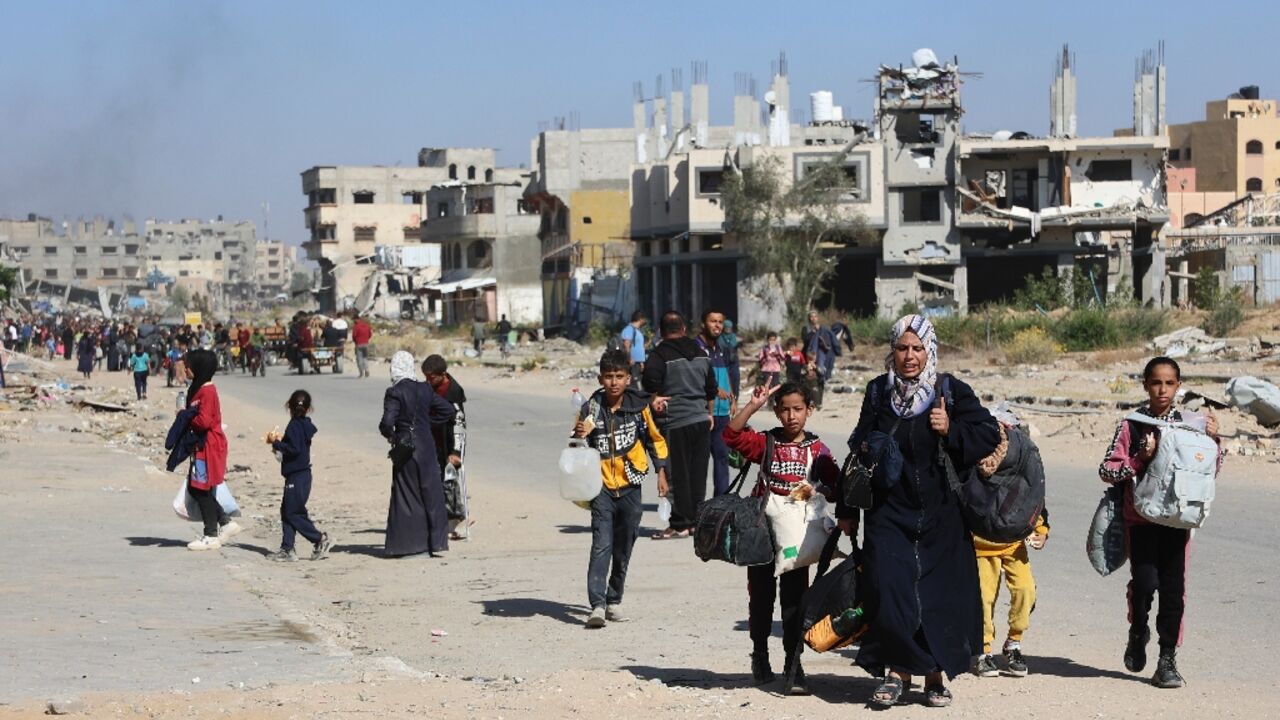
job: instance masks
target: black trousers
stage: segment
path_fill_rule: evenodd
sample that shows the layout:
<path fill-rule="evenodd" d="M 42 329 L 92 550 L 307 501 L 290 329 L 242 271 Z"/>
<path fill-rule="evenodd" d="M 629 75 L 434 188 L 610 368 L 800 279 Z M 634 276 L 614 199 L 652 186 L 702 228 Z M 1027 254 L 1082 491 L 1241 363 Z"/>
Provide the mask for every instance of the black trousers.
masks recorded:
<path fill-rule="evenodd" d="M 229 520 L 214 496 L 215 490 L 212 488 L 203 490 L 187 485 L 187 493 L 194 498 L 200 511 L 204 527 L 204 537 L 214 537 L 218 535 L 219 526 L 226 524 Z"/>
<path fill-rule="evenodd" d="M 147 387 L 148 371 L 135 371 L 133 374 L 136 394 L 138 399 L 142 399 L 146 395 Z"/>
<path fill-rule="evenodd" d="M 809 586 L 809 567 L 799 568 L 775 577 L 773 564 L 747 567 L 749 602 L 749 633 L 755 652 L 767 652 L 767 641 L 771 635 L 775 595 L 780 600 L 784 648 L 789 657 L 803 644 L 803 627 L 802 599 Z"/>
<path fill-rule="evenodd" d="M 1190 535 L 1188 530 L 1150 524 L 1133 525 L 1128 528 L 1130 561 L 1132 577 L 1128 587 L 1129 620 L 1133 628 L 1147 628 L 1151 606 L 1158 590 L 1159 596 L 1159 607 L 1156 618 L 1156 629 L 1161 651 L 1172 651 L 1180 645 L 1185 603 L 1185 573 Z"/>
<path fill-rule="evenodd" d="M 289 549 L 294 547 L 295 533 L 300 534 L 314 545 L 321 541 L 321 534 L 309 517 L 306 507 L 312 484 L 312 475 L 310 469 L 294 473 L 285 478 L 281 507 L 282 533 L 281 549 Z"/>
<path fill-rule="evenodd" d="M 668 480 L 672 497 L 672 510 L 670 525 L 671 529 L 680 530 L 692 528 L 695 523 L 697 505 L 706 499 L 706 493 L 711 431 L 710 423 L 700 420 L 695 423 L 664 431 L 669 453 L 668 466 Z"/>

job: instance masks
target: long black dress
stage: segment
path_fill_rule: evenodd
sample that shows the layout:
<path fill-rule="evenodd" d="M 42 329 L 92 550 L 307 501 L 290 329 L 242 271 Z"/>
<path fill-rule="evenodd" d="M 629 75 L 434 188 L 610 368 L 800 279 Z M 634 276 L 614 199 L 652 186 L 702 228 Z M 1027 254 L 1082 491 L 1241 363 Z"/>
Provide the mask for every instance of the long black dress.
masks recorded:
<path fill-rule="evenodd" d="M 937 458 L 938 443 L 942 441 L 957 468 L 968 468 L 993 451 L 999 442 L 998 425 L 965 382 L 951 379 L 953 404 L 948 435 L 943 439 L 929 428 L 928 412 L 902 419 L 894 435 L 904 459 L 902 475 L 894 487 L 874 490 L 872 508 L 863 513 L 865 604 L 871 624 L 857 655 L 857 664 L 875 676 L 882 677 L 886 669 L 917 675 L 942 671 L 952 678 L 968 669 L 970 658 L 982 648 L 981 601 L 973 539 L 964 524 L 955 495 Z M 854 437 L 858 444 L 872 430 L 891 431 L 896 416 L 886 402 L 877 409 L 867 398 L 874 396 L 869 383 Z M 887 374 L 872 381 L 881 384 L 874 397 L 887 397 Z M 841 516 L 849 515 L 848 509 L 840 507 Z"/>
<path fill-rule="evenodd" d="M 450 422 L 456 412 L 450 403 L 433 392 L 429 384 L 405 378 L 386 390 L 384 401 L 384 411 L 379 427 L 381 434 L 389 440 L 412 429 L 415 448 L 412 458 L 400 465 L 393 466 L 392 484 L 385 542 L 385 550 L 388 555 L 396 556 L 448 550 L 448 525 L 442 480 L 432 433 L 432 425 Z"/>

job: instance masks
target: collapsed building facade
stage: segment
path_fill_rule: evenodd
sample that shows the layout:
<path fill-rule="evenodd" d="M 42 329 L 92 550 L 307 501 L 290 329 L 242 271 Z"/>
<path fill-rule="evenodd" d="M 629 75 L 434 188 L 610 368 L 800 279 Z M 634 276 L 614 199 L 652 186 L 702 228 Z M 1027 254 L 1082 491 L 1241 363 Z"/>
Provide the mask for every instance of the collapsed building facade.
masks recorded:
<path fill-rule="evenodd" d="M 933 313 L 965 312 L 970 304 L 1011 298 L 1029 273 L 1039 275 L 1044 267 L 1091 273 L 1099 298 L 1131 283 L 1141 300 L 1161 299 L 1165 265 L 1157 239 L 1168 215 L 1165 192 L 1162 104 L 1137 91 L 1134 96 L 1151 107 L 1136 117 L 1156 134 L 1088 139 L 1075 137 L 1075 81 L 1066 51 L 1051 92 L 1053 137 L 1037 138 L 1024 133 L 963 134 L 962 74 L 955 62 L 940 63 L 930 50 L 916 52 L 911 67 L 879 67 L 873 120 L 867 124 L 847 120 L 831 106 L 829 92 L 810 96 L 813 121 L 794 125 L 785 60 L 777 63 L 763 113 L 749 86 L 734 99 L 735 127 L 693 134 L 685 147 L 663 147 L 662 138 L 684 119 L 669 121 L 656 135 L 660 158 L 648 160 L 639 141 L 632 185 L 632 233 L 640 307 L 656 314 L 669 307 L 689 313 L 716 306 L 747 327 L 777 324 L 781 313 L 755 290 L 759 283 L 748 275 L 742 246 L 726 226 L 718 188 L 726 169 L 747 168 L 767 157 L 781 157 L 792 182 L 802 177 L 808 164 L 842 156 L 851 188 L 842 201 L 869 232 L 823 250 L 838 267 L 822 304 L 847 312 L 891 316 L 910 303 Z M 1141 75 L 1134 87 L 1163 88 L 1163 68 L 1156 83 Z"/>
<path fill-rule="evenodd" d="M 164 292 L 179 287 L 206 297 L 214 306 L 225 307 L 253 299 L 257 291 L 256 277 L 258 242 L 253 222 L 239 221 L 186 219 L 174 222 L 148 219 L 141 228 L 128 218 L 118 225 L 114 220 L 100 218 L 55 224 L 51 219 L 32 215 L 23 220 L 0 220 L 0 240 L 7 246 L 9 256 L 21 271 L 24 290 L 31 297 L 57 303 L 58 297 L 69 298 L 78 290 L 103 291 L 120 298 L 140 297 L 150 292 Z"/>

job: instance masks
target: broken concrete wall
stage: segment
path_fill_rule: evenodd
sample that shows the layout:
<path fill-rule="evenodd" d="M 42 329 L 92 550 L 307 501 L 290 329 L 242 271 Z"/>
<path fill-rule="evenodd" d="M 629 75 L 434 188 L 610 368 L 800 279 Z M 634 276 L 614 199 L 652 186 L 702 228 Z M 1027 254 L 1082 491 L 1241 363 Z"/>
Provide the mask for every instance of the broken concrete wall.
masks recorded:
<path fill-rule="evenodd" d="M 1167 205 L 1163 176 L 1163 150 L 1118 152 L 1102 150 L 1084 150 L 1071 153 L 1071 205 L 1077 207 L 1108 207 L 1123 203 L 1142 204 L 1148 207 Z M 1117 164 L 1128 161 L 1129 165 L 1128 179 L 1116 179 Z"/>

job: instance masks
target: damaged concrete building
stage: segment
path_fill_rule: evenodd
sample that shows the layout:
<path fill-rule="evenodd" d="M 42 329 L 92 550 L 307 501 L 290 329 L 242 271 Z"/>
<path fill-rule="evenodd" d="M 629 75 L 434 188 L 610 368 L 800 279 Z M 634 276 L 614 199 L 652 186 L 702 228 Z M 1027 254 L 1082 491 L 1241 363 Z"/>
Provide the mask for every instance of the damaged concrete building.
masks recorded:
<path fill-rule="evenodd" d="M 1039 275 L 1044 267 L 1091 273 L 1099 296 L 1131 283 L 1143 301 L 1162 297 L 1163 261 L 1156 239 L 1167 217 L 1163 158 L 1169 142 L 1162 134 L 1096 138 L 1075 138 L 1075 78 L 1066 49 L 1051 91 L 1052 137 L 1038 138 L 1025 133 L 963 134 L 962 74 L 955 62 L 940 63 L 930 50 L 915 52 L 911 66 L 880 66 L 873 120 L 865 125 L 823 113 L 830 94 L 812 94 L 814 122 L 793 125 L 785 61 L 777 64 L 763 115 L 749 88 L 735 100 L 735 125 L 730 134 L 710 132 L 682 149 L 663 148 L 664 156 L 649 160 L 639 151 L 632 184 L 632 231 L 640 307 L 655 313 L 670 306 L 691 313 L 709 306 L 721 307 L 743 327 L 776 325 L 780 314 L 754 299 L 741 248 L 725 224 L 717 187 L 727 167 L 748 168 L 763 157 L 784 156 L 793 180 L 803 176 L 805 165 L 846 153 L 847 174 L 855 185 L 847 205 L 859 212 L 871 236 L 824 249 L 838 268 L 828 296 L 819 303 L 850 313 L 892 315 L 910 303 L 933 313 L 965 312 L 971 304 L 1009 299 L 1028 274 Z"/>
<path fill-rule="evenodd" d="M 308 259 L 319 263 L 321 276 L 317 299 L 322 311 L 329 312 L 354 308 L 357 297 L 377 270 L 376 260 L 377 247 L 398 247 L 422 243 L 422 221 L 428 216 L 427 193 L 434 186 L 447 181 L 492 181 L 496 168 L 496 152 L 490 148 L 422 148 L 416 167 L 384 166 L 316 166 L 301 172 L 302 190 L 307 199 L 304 215 L 309 238 L 304 245 Z"/>
<path fill-rule="evenodd" d="M 475 320 L 494 322 L 504 316 L 515 325 L 541 327 L 543 322 L 543 292 L 540 274 L 542 264 L 538 234 L 540 217 L 523 197 L 530 172 L 516 169 L 497 169 L 484 180 L 452 180 L 434 185 L 427 192 L 426 205 L 431 214 L 421 228 L 421 242 L 438 246 L 441 268 L 439 280 L 422 287 L 427 317 L 440 324 L 453 325 L 467 324 Z"/>
<path fill-rule="evenodd" d="M 289 290 L 296 265 L 298 247 L 278 240 L 264 240 L 257 243 L 255 266 L 257 289 L 259 299 L 272 299 L 278 294 Z"/>

